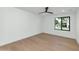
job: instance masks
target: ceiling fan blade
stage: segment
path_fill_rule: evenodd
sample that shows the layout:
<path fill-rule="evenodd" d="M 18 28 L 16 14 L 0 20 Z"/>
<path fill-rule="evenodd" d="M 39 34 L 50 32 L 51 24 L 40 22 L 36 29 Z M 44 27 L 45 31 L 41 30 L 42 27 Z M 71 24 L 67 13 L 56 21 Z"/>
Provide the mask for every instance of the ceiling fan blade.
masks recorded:
<path fill-rule="evenodd" d="M 46 7 L 45 10 L 46 13 L 48 11 L 48 7 Z"/>
<path fill-rule="evenodd" d="M 48 9 L 48 7 L 45 7 L 45 11 L 44 12 L 40 12 L 40 14 L 43 13 L 49 14 L 53 14 L 53 12 L 49 12 Z"/>
<path fill-rule="evenodd" d="M 52 14 L 54 13 L 52 12 L 46 12 Z"/>
<path fill-rule="evenodd" d="M 53 12 L 41 12 L 38 14 L 44 14 L 42 13 L 46 14 L 44 13 L 49 14 L 53 14 Z"/>

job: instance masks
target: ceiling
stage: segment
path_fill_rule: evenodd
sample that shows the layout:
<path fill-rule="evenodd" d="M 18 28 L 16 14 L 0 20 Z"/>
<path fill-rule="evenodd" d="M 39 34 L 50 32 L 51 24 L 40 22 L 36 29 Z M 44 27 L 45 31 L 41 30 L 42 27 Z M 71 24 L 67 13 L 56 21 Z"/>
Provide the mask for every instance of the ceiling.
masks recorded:
<path fill-rule="evenodd" d="M 49 7 L 48 11 L 55 13 L 54 14 L 67 13 L 75 13 L 77 11 L 78 7 Z M 38 13 L 45 11 L 45 7 L 16 7 L 25 11 L 31 12 L 36 14 L 40 14 Z"/>

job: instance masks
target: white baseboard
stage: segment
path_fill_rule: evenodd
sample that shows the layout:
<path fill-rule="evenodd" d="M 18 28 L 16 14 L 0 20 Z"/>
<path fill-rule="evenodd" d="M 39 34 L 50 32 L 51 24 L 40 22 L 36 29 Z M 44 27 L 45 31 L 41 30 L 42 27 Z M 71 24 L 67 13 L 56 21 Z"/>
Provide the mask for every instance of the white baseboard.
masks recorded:
<path fill-rule="evenodd" d="M 49 35 L 54 35 L 62 37 L 71 39 L 75 39 L 76 41 L 76 38 L 69 37 L 60 35 L 50 33 L 46 32 L 42 32 L 44 33 L 51 34 Z"/>
<path fill-rule="evenodd" d="M 11 40 L 11 41 L 4 41 L 2 43 L 0 43 L 0 46 L 6 45 L 24 39 L 25 38 L 31 37 L 40 34 L 40 33 L 34 33 L 34 34 L 16 39 L 15 40 Z M 79 40 L 77 40 L 77 42 L 79 44 Z M 42 32 L 41 32 L 42 33 Z M 44 32 L 43 33 L 44 33 Z"/>
<path fill-rule="evenodd" d="M 39 34 L 41 33 L 34 33 L 34 34 L 27 36 L 23 37 L 13 40 L 8 41 L 4 41 L 0 43 L 0 46 L 2 46 L 15 42 L 23 39 L 26 38 L 34 36 Z"/>

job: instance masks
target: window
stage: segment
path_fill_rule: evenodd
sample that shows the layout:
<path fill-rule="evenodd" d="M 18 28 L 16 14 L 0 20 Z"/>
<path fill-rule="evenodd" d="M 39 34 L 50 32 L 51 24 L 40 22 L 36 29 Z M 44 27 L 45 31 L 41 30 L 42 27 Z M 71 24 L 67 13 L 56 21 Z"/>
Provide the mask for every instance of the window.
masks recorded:
<path fill-rule="evenodd" d="M 67 17 L 59 17 L 55 18 L 55 28 L 54 26 L 55 30 L 61 30 L 66 31 L 70 31 L 70 16 L 65 16 Z"/>

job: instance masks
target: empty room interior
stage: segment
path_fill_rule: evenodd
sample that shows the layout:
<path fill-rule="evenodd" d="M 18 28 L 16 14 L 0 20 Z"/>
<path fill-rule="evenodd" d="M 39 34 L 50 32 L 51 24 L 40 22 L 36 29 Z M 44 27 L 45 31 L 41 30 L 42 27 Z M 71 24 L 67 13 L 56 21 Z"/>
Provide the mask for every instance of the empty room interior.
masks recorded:
<path fill-rule="evenodd" d="M 0 51 L 79 51 L 79 22 L 78 24 L 79 20 L 79 7 L 0 7 Z"/>

